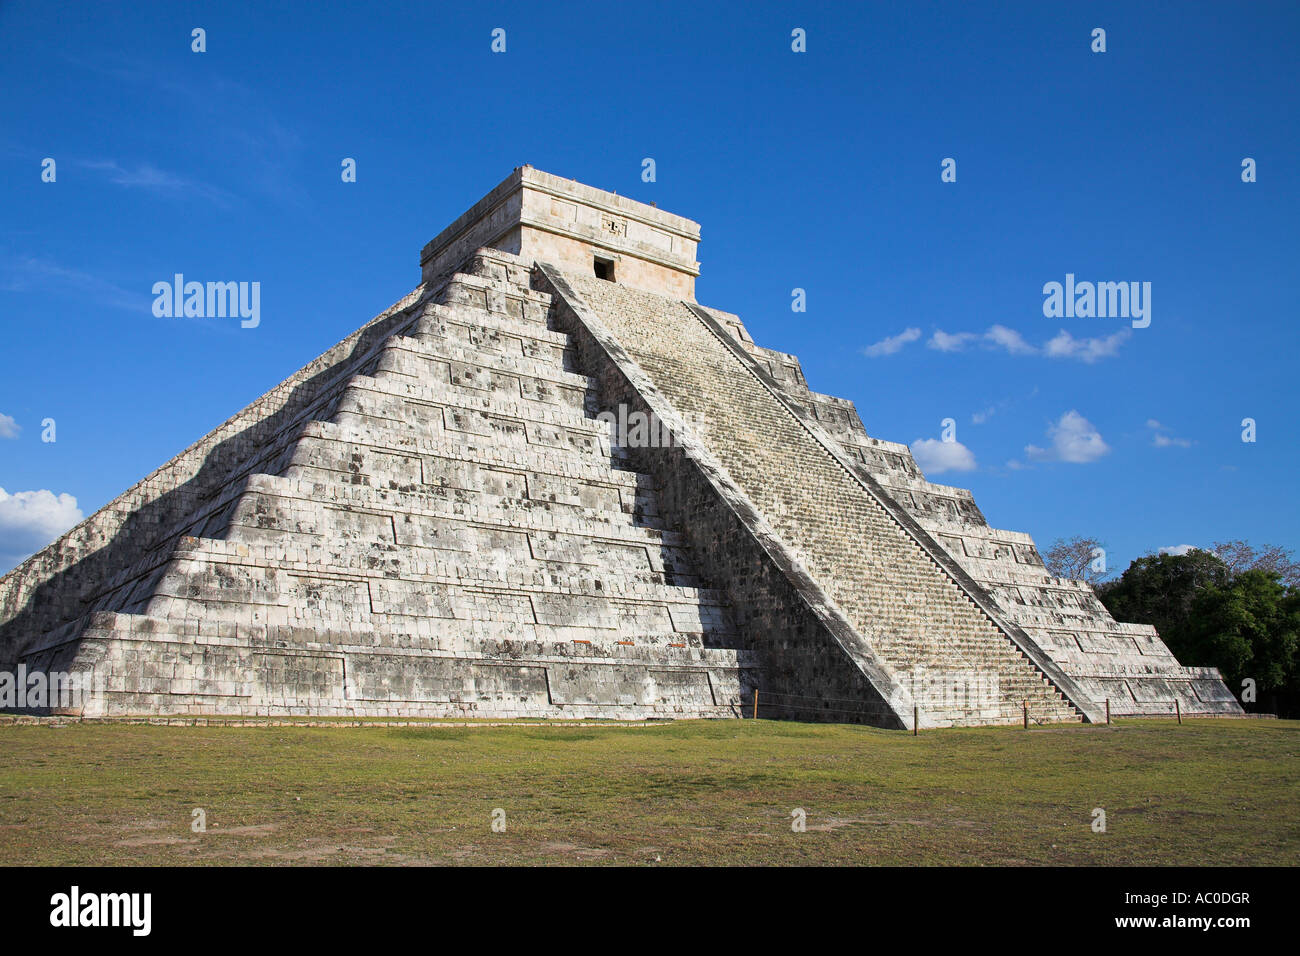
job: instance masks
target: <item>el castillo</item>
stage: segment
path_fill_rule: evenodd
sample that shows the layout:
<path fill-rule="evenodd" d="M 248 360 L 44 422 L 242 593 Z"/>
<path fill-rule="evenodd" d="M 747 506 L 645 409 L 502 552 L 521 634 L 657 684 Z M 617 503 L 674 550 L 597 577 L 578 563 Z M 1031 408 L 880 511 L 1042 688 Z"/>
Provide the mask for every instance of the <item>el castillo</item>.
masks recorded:
<path fill-rule="evenodd" d="M 1108 716 L 1234 716 L 1242 711 L 1216 669 L 1180 665 L 1152 627 L 1113 620 L 1087 583 L 1050 576 L 1030 534 L 991 525 L 968 491 L 928 481 L 885 421 L 863 420 L 851 402 L 814 391 L 795 356 L 752 341 L 741 317 L 694 300 L 700 226 L 690 219 L 523 165 L 422 248 L 419 284 L 350 335 L 0 579 L 0 671 L 93 674 L 93 693 L 70 713 L 81 716 L 361 717 L 618 719 L 768 717 L 898 728 L 1105 721 Z M 609 427 L 632 419 L 655 423 L 650 430 Z"/>

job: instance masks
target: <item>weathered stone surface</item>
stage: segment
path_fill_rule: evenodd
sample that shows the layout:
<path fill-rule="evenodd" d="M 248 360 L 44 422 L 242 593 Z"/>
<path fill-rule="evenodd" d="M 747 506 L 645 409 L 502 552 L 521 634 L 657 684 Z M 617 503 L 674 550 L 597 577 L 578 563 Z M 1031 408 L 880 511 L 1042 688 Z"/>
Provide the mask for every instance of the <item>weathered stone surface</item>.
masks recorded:
<path fill-rule="evenodd" d="M 1032 538 L 1027 534 L 996 529 L 988 524 L 969 491 L 926 481 L 906 445 L 872 438 L 867 433 L 852 402 L 809 390 L 797 357 L 757 346 L 737 316 L 713 308 L 706 310 L 766 370 L 784 394 L 829 432 L 860 474 L 872 478 L 926 530 L 996 604 L 1005 620 L 1022 629 L 1092 702 L 1104 708 L 1108 701 L 1112 715 L 1165 715 L 1175 712 L 1175 697 L 1183 713 L 1237 715 L 1243 711 L 1214 668 L 1182 668 L 1151 626 L 1115 622 L 1087 583 L 1049 576 Z"/>
<path fill-rule="evenodd" d="M 617 717 L 738 716 L 757 692 L 768 716 L 865 721 L 893 727 L 1001 722 L 1098 719 L 1108 698 L 1115 713 L 1168 712 L 1176 697 L 1188 713 L 1240 712 L 1214 670 L 1181 668 L 1151 629 L 1113 622 L 1085 584 L 1048 578 L 1029 536 L 990 529 L 967 492 L 925 481 L 904 446 L 868 438 L 851 403 L 808 391 L 796 358 L 755 346 L 737 317 L 694 305 L 695 223 L 525 166 L 424 249 L 424 285 L 0 580 L 0 669 L 94 673 L 96 691 L 83 712 L 108 715 Z M 617 409 L 653 414 L 674 439 L 667 447 L 633 447 L 596 416 Z M 978 697 L 934 694 L 977 683 Z"/>
<path fill-rule="evenodd" d="M 141 541 L 111 540 L 107 550 L 123 555 L 113 568 L 106 557 L 72 550 L 88 529 L 76 530 L 54 549 L 68 565 L 60 574 L 52 555 L 38 556 L 4 580 L 12 601 L 29 581 L 55 595 L 87 559 L 114 572 L 45 610 L 22 608 L 5 622 L 5 652 L 30 668 L 93 669 L 106 680 L 93 710 L 110 714 L 151 713 L 562 716 L 716 716 L 736 714 L 752 661 L 737 645 L 725 600 L 697 574 L 686 542 L 659 517 L 653 486 L 614 455 L 606 428 L 587 413 L 588 378 L 574 370 L 568 338 L 546 327 L 550 297 L 530 289 L 528 272 L 514 256 L 485 250 L 436 292 L 423 288 L 403 302 L 364 359 L 335 374 L 309 407 L 254 444 L 235 433 L 222 475 L 204 482 L 203 504 Z M 117 514 L 141 507 L 131 494 L 89 520 L 111 535 Z M 211 437 L 189 454 L 199 475 L 214 462 Z M 182 480 L 168 488 L 166 471 L 145 481 L 175 496 L 191 491 Z M 261 424 L 253 410 L 238 420 L 255 429 Z"/>
<path fill-rule="evenodd" d="M 680 301 L 589 277 L 547 274 L 577 321 L 596 328 L 625 349 L 623 360 L 650 379 L 637 389 L 644 395 L 653 391 L 697 424 L 695 437 L 734 483 L 733 495 L 756 513 L 786 547 L 792 575 L 803 575 L 820 585 L 821 601 L 835 606 L 845 627 L 814 656 L 843 658 L 870 679 L 882 672 L 896 675 L 893 687 L 871 680 L 905 720 L 912 709 L 895 687 L 917 670 L 942 680 L 965 680 L 971 671 L 994 674 L 998 692 L 972 715 L 970 704 L 940 709 L 928 700 L 922 709 L 928 723 L 1021 720 L 1026 701 L 1033 716 L 1041 720 L 1074 720 L 1091 702 L 1083 698 L 1075 707 L 1062 695 L 1069 682 L 1034 665 L 1020 646 L 994 622 L 912 533 L 818 439 L 688 305 Z M 783 679 L 764 688 L 777 703 L 822 697 L 827 714 L 836 709 L 827 698 L 842 698 L 804 680 Z M 743 628 L 761 658 L 769 649 L 770 631 Z M 695 545 L 710 556 L 737 543 L 729 539 Z M 688 537 L 701 521 L 697 514 L 682 514 Z M 755 524 L 749 534 L 766 530 Z M 660 450 L 647 450 L 646 461 Z"/>
<path fill-rule="evenodd" d="M 700 273 L 695 254 L 700 235 L 698 223 L 644 204 L 525 166 L 519 168 L 468 211 L 425 246 L 420 259 L 425 284 L 437 284 L 453 272 L 478 248 L 487 246 L 518 255 L 530 265 L 540 260 L 583 275 L 592 270 L 594 257 L 609 267 L 614 281 L 637 288 L 666 291 L 694 300 L 694 278 Z"/>

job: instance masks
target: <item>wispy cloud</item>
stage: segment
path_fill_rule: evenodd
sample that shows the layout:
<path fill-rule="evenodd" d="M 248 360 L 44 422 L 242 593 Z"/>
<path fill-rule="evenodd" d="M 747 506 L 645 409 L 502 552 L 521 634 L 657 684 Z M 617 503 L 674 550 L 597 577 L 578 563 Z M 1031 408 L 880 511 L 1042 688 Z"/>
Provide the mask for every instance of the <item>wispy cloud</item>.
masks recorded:
<path fill-rule="evenodd" d="M 1035 385 L 1027 395 L 1018 397 L 1005 398 L 973 413 L 971 417 L 972 424 L 980 425 L 986 423 L 993 417 L 1024 398 L 1031 398 L 1037 395 L 1040 390 Z"/>
<path fill-rule="evenodd" d="M 964 350 L 967 345 L 980 337 L 974 333 L 947 333 L 942 330 L 936 330 L 927 343 L 927 347 L 941 352 L 955 352 Z"/>
<path fill-rule="evenodd" d="M 178 110 L 194 128 L 205 129 L 204 152 L 228 157 L 223 166 L 223 180 L 238 184 L 241 195 L 245 187 L 279 204 L 305 207 L 310 204 L 310 193 L 304 184 L 302 139 L 292 126 L 282 123 L 263 94 L 240 81 L 209 72 L 198 75 L 183 75 L 164 67 L 127 58 L 96 57 L 94 61 L 64 53 L 63 59 L 71 69 L 86 70 L 111 79 L 114 83 L 145 89 L 160 108 Z M 160 171 L 141 166 L 122 169 L 126 178 L 140 181 L 120 183 L 168 190 L 170 180 L 182 180 L 194 188 L 205 188 L 192 177 L 163 172 L 161 182 L 150 183 Z M 210 199 L 234 200 L 233 193 L 207 184 Z"/>
<path fill-rule="evenodd" d="M 943 330 L 936 330 L 926 344 L 928 348 L 946 353 L 960 352 L 977 345 L 983 348 L 1020 356 L 1038 355 L 1049 358 L 1073 359 L 1090 364 L 1100 359 L 1117 355 L 1121 346 L 1131 335 L 1131 330 L 1125 329 L 1103 338 L 1076 339 L 1063 329 L 1041 347 L 1033 345 L 1019 331 L 1000 324 L 993 324 L 984 333 L 966 332 L 949 333 Z"/>
<path fill-rule="evenodd" d="M 869 357 L 880 357 L 895 354 L 908 344 L 918 340 L 922 334 L 920 328 L 908 328 L 896 335 L 887 337 L 863 349 L 861 353 Z"/>
<path fill-rule="evenodd" d="M 6 414 L 0 413 L 0 439 L 16 439 L 21 431 L 21 428 L 13 417 Z"/>
<path fill-rule="evenodd" d="M 1038 351 L 1025 340 L 1020 333 L 1005 326 L 994 324 L 984 335 L 984 341 L 992 347 L 1003 350 L 1013 355 L 1023 355 L 1034 354 Z"/>
<path fill-rule="evenodd" d="M 73 165 L 104 174 L 110 183 L 128 188 L 136 188 L 172 198 L 199 198 L 224 207 L 229 207 L 235 199 L 234 195 L 219 188 L 182 175 L 159 169 L 147 163 L 138 164 L 130 168 L 121 165 L 113 160 L 74 160 Z"/>
<path fill-rule="evenodd" d="M 1169 433 L 1168 429 L 1158 421 L 1150 418 L 1146 423 L 1148 428 L 1153 432 L 1152 439 L 1153 446 L 1159 448 L 1174 447 L 1189 448 L 1195 443 L 1191 440 L 1177 437 Z"/>
<path fill-rule="evenodd" d="M 25 256 L 10 261 L 0 268 L 0 291 L 19 292 L 39 292 L 45 294 L 64 294 L 73 293 L 98 305 L 135 312 L 149 313 L 151 298 L 142 292 L 126 289 L 109 280 L 93 274 L 65 266 L 45 258 Z"/>
<path fill-rule="evenodd" d="M 1103 338 L 1092 338 L 1076 339 L 1063 329 L 1044 346 L 1044 352 L 1048 357 L 1076 359 L 1090 365 L 1100 359 L 1117 355 L 1122 344 L 1131 338 L 1131 329 L 1124 329 Z"/>
<path fill-rule="evenodd" d="M 1047 435 L 1051 441 L 1050 446 L 1045 448 L 1033 445 L 1026 446 L 1025 453 L 1030 460 L 1046 462 L 1053 461 L 1072 463 L 1089 463 L 1099 459 L 1111 451 L 1094 425 L 1074 409 L 1062 414 L 1060 419 L 1048 427 Z"/>

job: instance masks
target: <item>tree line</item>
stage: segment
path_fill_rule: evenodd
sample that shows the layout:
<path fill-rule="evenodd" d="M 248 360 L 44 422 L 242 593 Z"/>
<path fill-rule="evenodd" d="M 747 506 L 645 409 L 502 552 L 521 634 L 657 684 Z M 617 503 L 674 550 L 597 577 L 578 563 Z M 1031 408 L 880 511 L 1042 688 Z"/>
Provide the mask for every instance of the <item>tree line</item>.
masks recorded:
<path fill-rule="evenodd" d="M 1206 549 L 1192 549 L 1183 554 L 1151 554 L 1135 559 L 1120 576 L 1106 580 L 1103 545 L 1094 538 L 1058 539 L 1043 556 L 1049 574 L 1086 581 L 1116 620 L 1152 625 L 1182 665 L 1217 667 L 1246 710 L 1274 713 L 1281 717 L 1300 716 L 1300 565 L 1290 550 L 1276 545 L 1253 546 L 1242 540 L 1217 542 Z"/>

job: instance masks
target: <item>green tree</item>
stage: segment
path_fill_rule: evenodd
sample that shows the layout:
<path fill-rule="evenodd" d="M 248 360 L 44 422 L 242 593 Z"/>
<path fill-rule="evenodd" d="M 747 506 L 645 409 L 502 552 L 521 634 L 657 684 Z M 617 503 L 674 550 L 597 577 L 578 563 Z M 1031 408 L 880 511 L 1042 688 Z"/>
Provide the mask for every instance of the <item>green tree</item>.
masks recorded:
<path fill-rule="evenodd" d="M 1257 696 L 1255 708 L 1286 715 L 1300 710 L 1300 590 L 1287 587 L 1280 578 L 1283 569 L 1265 566 L 1234 568 L 1209 551 L 1193 550 L 1184 555 L 1151 555 L 1136 559 L 1118 579 L 1098 586 L 1098 596 L 1116 619 L 1153 625 L 1171 651 L 1186 666 L 1217 666 L 1230 689 L 1240 697 L 1244 678 L 1254 680 Z"/>
<path fill-rule="evenodd" d="M 1219 668 L 1230 688 L 1240 693 L 1243 679 L 1254 679 L 1262 702 L 1271 697 L 1275 708 L 1280 699 L 1291 700 L 1300 689 L 1297 679 L 1300 643 L 1300 594 L 1287 589 L 1272 571 L 1250 570 L 1237 576 L 1226 586 L 1209 586 L 1194 599 L 1189 619 L 1183 629 L 1184 647 L 1176 653 L 1182 663 L 1195 666 L 1214 666 Z"/>
<path fill-rule="evenodd" d="M 1208 588 L 1226 586 L 1232 579 L 1231 571 L 1223 561 L 1207 551 L 1193 550 L 1183 555 L 1150 555 L 1136 559 L 1118 579 L 1100 585 L 1097 589 L 1100 598 L 1116 620 L 1153 625 L 1169 648 L 1181 661 L 1186 643 L 1186 633 L 1193 601 Z"/>

